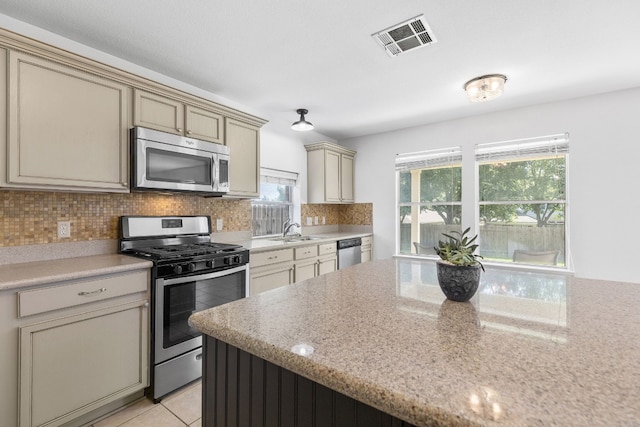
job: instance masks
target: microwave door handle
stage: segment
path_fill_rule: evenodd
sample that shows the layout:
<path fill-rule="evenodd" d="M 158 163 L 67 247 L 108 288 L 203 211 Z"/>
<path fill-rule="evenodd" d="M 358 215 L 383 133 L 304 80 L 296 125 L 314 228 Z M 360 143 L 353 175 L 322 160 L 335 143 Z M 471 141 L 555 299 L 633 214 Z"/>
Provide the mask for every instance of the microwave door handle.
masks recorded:
<path fill-rule="evenodd" d="M 212 155 L 212 187 L 214 191 L 215 191 L 219 190 L 218 169 L 219 169 L 218 158 L 216 155 Z"/>
<path fill-rule="evenodd" d="M 183 180 L 179 182 L 182 182 L 180 183 L 191 184 L 196 184 L 196 181 L 194 180 Z"/>

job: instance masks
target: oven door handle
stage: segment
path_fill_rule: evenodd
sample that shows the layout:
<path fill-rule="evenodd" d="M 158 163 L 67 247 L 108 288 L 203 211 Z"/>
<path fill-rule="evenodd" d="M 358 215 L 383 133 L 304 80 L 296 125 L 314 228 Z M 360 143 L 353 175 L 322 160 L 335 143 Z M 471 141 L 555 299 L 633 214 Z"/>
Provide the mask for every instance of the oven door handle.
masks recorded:
<path fill-rule="evenodd" d="M 205 274 L 198 274 L 187 276 L 178 277 L 169 279 L 164 279 L 164 285 L 171 285 L 188 282 L 191 282 L 195 280 L 203 280 L 212 279 L 229 275 L 244 271 L 247 271 L 247 265 L 245 264 L 240 266 L 226 269 Z"/>

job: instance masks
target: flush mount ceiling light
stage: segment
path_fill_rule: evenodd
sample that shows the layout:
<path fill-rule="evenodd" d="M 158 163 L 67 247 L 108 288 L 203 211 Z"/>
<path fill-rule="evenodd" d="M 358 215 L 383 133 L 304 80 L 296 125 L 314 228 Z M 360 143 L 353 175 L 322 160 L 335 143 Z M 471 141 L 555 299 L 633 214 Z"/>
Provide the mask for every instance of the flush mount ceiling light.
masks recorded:
<path fill-rule="evenodd" d="M 291 127 L 293 130 L 300 131 L 308 131 L 314 129 L 314 127 L 312 123 L 305 120 L 305 114 L 308 114 L 308 110 L 304 109 L 297 109 L 297 112 L 300 116 L 300 120 L 297 121 L 293 123 Z"/>
<path fill-rule="evenodd" d="M 463 87 L 467 94 L 469 100 L 473 102 L 482 102 L 491 100 L 496 98 L 502 94 L 504 89 L 504 85 L 507 79 L 506 75 L 498 74 L 491 74 L 477 77 L 468 81 Z"/>

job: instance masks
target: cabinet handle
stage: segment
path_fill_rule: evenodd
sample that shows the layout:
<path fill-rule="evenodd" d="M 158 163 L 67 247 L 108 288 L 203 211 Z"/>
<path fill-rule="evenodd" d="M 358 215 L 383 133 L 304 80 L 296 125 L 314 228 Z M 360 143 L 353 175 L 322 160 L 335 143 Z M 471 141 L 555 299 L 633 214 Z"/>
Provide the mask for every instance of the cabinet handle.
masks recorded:
<path fill-rule="evenodd" d="M 186 133 L 189 135 L 193 132 L 189 130 L 188 129 Z"/>
<path fill-rule="evenodd" d="M 108 289 L 104 288 L 100 288 L 100 289 L 93 291 L 83 291 L 78 293 L 79 296 L 88 296 L 105 292 Z"/>
<path fill-rule="evenodd" d="M 182 133 L 182 129 L 180 128 L 175 129 L 178 131 L 176 132 Z"/>
<path fill-rule="evenodd" d="M 195 358 L 197 360 L 201 360 L 203 356 L 202 353 L 200 353 L 196 355 Z"/>
<path fill-rule="evenodd" d="M 268 257 L 269 260 L 276 259 L 279 257 L 277 255 L 275 256 Z"/>

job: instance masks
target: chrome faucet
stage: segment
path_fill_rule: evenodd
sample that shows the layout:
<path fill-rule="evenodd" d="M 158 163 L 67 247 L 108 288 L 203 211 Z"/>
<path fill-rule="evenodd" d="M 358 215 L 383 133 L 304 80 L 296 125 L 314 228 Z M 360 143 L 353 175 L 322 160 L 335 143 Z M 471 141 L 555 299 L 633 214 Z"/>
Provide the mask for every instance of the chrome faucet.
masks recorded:
<path fill-rule="evenodd" d="M 290 219 L 287 219 L 283 224 L 283 232 L 282 237 L 285 238 L 287 234 L 293 226 L 294 227 L 300 227 L 300 224 L 296 223 L 292 223 Z"/>

